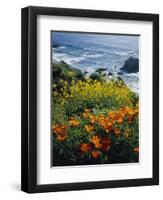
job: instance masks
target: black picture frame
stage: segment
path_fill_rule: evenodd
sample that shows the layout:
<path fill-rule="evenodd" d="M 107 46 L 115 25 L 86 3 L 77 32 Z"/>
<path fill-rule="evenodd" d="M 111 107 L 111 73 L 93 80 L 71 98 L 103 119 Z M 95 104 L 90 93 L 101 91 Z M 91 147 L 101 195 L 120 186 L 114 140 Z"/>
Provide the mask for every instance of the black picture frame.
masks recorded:
<path fill-rule="evenodd" d="M 21 190 L 29 193 L 46 192 L 63 191 L 72 190 L 95 189 L 106 188 L 125 187 L 136 186 L 159 185 L 159 14 L 132 13 L 94 10 L 70 9 L 61 8 L 39 7 L 31 6 L 22 9 L 21 16 L 21 68 L 22 66 L 21 75 L 22 78 L 21 83 L 21 123 Z M 74 183 L 53 184 L 39 185 L 37 183 L 37 112 L 37 15 L 61 16 L 82 17 L 92 18 L 115 19 L 147 21 L 151 21 L 153 24 L 153 178 L 146 178 L 122 180 L 102 181 Z"/>

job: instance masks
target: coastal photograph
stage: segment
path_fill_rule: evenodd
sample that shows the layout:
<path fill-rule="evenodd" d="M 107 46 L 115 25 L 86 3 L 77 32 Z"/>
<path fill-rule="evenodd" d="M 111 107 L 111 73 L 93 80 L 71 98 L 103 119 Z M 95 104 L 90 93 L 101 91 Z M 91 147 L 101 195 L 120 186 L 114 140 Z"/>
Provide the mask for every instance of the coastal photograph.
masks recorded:
<path fill-rule="evenodd" d="M 51 31 L 51 154 L 52 166 L 70 166 L 89 165 L 110 164 L 139 163 L 139 58 L 139 35 L 131 35 L 108 33 L 91 33 L 79 32 L 57 31 Z"/>

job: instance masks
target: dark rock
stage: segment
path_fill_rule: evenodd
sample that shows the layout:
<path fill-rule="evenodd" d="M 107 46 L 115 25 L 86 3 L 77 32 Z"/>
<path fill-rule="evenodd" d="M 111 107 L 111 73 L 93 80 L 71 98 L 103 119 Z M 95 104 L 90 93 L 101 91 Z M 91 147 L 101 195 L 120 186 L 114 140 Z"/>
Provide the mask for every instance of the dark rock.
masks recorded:
<path fill-rule="evenodd" d="M 139 70 L 139 60 L 140 59 L 131 57 L 126 60 L 124 66 L 120 69 L 123 71 L 127 73 L 137 73 Z"/>
<path fill-rule="evenodd" d="M 52 46 L 53 48 L 57 48 L 61 46 L 58 44 L 53 44 Z"/>
<path fill-rule="evenodd" d="M 95 71 L 99 73 L 100 73 L 107 70 L 107 68 L 99 68 Z"/>
<path fill-rule="evenodd" d="M 113 74 L 114 73 L 110 72 L 109 71 L 108 76 L 112 76 Z"/>
<path fill-rule="evenodd" d="M 123 75 L 123 72 L 117 72 L 118 75 Z"/>

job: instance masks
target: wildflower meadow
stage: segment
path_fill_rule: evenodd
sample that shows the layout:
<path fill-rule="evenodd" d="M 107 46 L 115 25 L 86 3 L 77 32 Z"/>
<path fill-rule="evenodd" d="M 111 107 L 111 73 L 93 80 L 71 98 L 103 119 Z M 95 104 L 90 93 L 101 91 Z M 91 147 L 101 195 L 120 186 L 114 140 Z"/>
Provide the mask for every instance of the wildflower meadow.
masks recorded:
<path fill-rule="evenodd" d="M 119 79 L 103 80 L 98 80 L 84 77 L 76 78 L 75 76 L 71 77 L 74 72 L 69 73 L 68 79 L 63 76 L 63 72 L 59 71 L 60 76 L 58 79 L 54 79 L 52 87 L 52 141 L 53 165 L 57 166 L 74 165 L 103 164 L 138 162 L 139 156 L 139 99 L 137 94 L 127 87 L 123 80 Z M 56 70 L 57 64 L 52 67 Z"/>

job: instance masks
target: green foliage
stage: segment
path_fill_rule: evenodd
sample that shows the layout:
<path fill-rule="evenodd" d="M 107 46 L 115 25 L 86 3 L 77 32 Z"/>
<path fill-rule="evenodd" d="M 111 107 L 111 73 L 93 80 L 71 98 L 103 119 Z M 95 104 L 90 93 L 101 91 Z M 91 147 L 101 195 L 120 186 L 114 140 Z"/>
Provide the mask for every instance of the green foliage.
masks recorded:
<path fill-rule="evenodd" d="M 94 74 L 93 72 L 90 76 L 90 79 L 100 81 L 100 82 L 103 81 L 103 76 L 99 73 L 94 72 Z"/>

